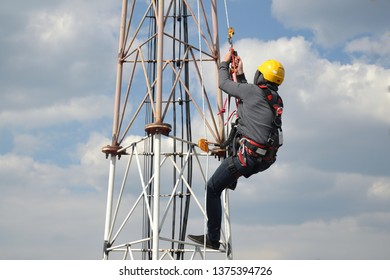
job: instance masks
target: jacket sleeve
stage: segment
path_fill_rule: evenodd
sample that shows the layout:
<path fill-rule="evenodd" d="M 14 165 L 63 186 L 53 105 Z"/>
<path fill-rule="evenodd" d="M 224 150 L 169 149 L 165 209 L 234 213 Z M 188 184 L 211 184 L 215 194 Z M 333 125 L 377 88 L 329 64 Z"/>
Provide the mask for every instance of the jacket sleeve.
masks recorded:
<path fill-rule="evenodd" d="M 237 82 L 240 83 L 248 83 L 244 73 L 243 74 L 237 75 Z"/>
<path fill-rule="evenodd" d="M 230 95 L 237 98 L 242 99 L 245 97 L 245 93 L 246 91 L 244 87 L 248 85 L 246 82 L 245 76 L 243 75 L 239 75 L 239 82 L 236 82 L 232 81 L 230 76 L 229 69 L 229 64 L 224 61 L 220 63 L 219 68 L 219 88 L 225 92 L 229 95 Z"/>

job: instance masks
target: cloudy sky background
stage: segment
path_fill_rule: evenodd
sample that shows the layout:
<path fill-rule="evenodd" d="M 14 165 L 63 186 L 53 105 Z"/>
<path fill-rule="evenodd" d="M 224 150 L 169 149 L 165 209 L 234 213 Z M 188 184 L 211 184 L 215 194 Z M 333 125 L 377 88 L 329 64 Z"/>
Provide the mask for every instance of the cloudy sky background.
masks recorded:
<path fill-rule="evenodd" d="M 383 0 L 308 1 L 304 0 L 245 1 L 231 0 L 228 5 L 230 23 L 236 28 L 235 47 L 243 58 L 245 71 L 250 81 L 259 62 L 271 57 L 281 60 L 286 68 L 286 79 L 280 90 L 285 102 L 284 125 L 285 144 L 279 154 L 278 162 L 270 170 L 246 180 L 241 180 L 237 189 L 231 196 L 231 204 L 235 258 L 247 259 L 390 259 L 390 97 L 390 21 L 388 17 L 390 2 Z M 108 169 L 108 164 L 100 148 L 110 142 L 120 10 L 120 1 L 52 1 L 42 0 L 20 4 L 14 1 L 1 0 L 0 23 L 0 231 L 1 259 L 101 259 L 102 250 Z M 221 29 L 226 27 L 222 4 L 219 9 Z M 222 49 L 227 50 L 226 41 L 221 37 Z"/>

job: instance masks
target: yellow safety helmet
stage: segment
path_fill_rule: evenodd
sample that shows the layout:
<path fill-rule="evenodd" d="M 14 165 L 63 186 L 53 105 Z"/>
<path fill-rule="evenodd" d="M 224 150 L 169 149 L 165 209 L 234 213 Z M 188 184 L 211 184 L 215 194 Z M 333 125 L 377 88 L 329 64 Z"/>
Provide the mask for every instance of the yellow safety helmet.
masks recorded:
<path fill-rule="evenodd" d="M 281 85 L 284 79 L 285 73 L 283 65 L 278 61 L 276 60 L 268 60 L 264 62 L 258 67 L 258 71 L 260 71 L 263 75 L 264 79 L 271 82 L 276 84 Z"/>

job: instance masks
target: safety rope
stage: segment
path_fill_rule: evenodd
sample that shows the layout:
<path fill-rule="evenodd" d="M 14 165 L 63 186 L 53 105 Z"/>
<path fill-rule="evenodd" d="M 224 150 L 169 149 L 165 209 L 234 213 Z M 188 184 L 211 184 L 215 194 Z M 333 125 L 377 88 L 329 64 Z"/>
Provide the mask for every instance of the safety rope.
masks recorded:
<path fill-rule="evenodd" d="M 227 2 L 228 1 L 224 0 L 225 14 L 225 15 L 227 22 L 227 26 L 230 27 L 229 17 L 228 13 Z"/>
<path fill-rule="evenodd" d="M 230 45 L 229 50 L 231 53 L 230 73 L 231 77 L 234 82 L 237 82 L 237 64 L 236 60 L 237 56 L 237 52 L 234 49 L 233 45 L 233 41 L 234 29 L 230 24 L 228 9 L 227 4 L 227 0 L 224 0 L 224 4 L 226 20 L 227 24 L 227 37 L 229 45 Z M 218 115 L 224 114 L 227 110 L 229 111 L 230 109 L 230 96 L 227 96 L 225 100 L 222 108 L 218 113 Z M 237 109 L 230 113 L 230 111 L 228 114 L 227 121 L 224 123 L 225 127 L 236 113 Z M 236 98 L 236 109 L 238 104 L 238 100 Z"/>

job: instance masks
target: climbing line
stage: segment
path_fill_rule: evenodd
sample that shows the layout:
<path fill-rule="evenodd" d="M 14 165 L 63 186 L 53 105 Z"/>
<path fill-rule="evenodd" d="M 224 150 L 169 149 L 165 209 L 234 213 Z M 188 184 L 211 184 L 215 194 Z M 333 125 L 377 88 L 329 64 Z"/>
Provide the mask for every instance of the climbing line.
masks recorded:
<path fill-rule="evenodd" d="M 224 0 L 225 15 L 227 23 L 227 27 L 229 28 L 230 26 L 229 17 L 227 4 L 227 0 Z"/>

